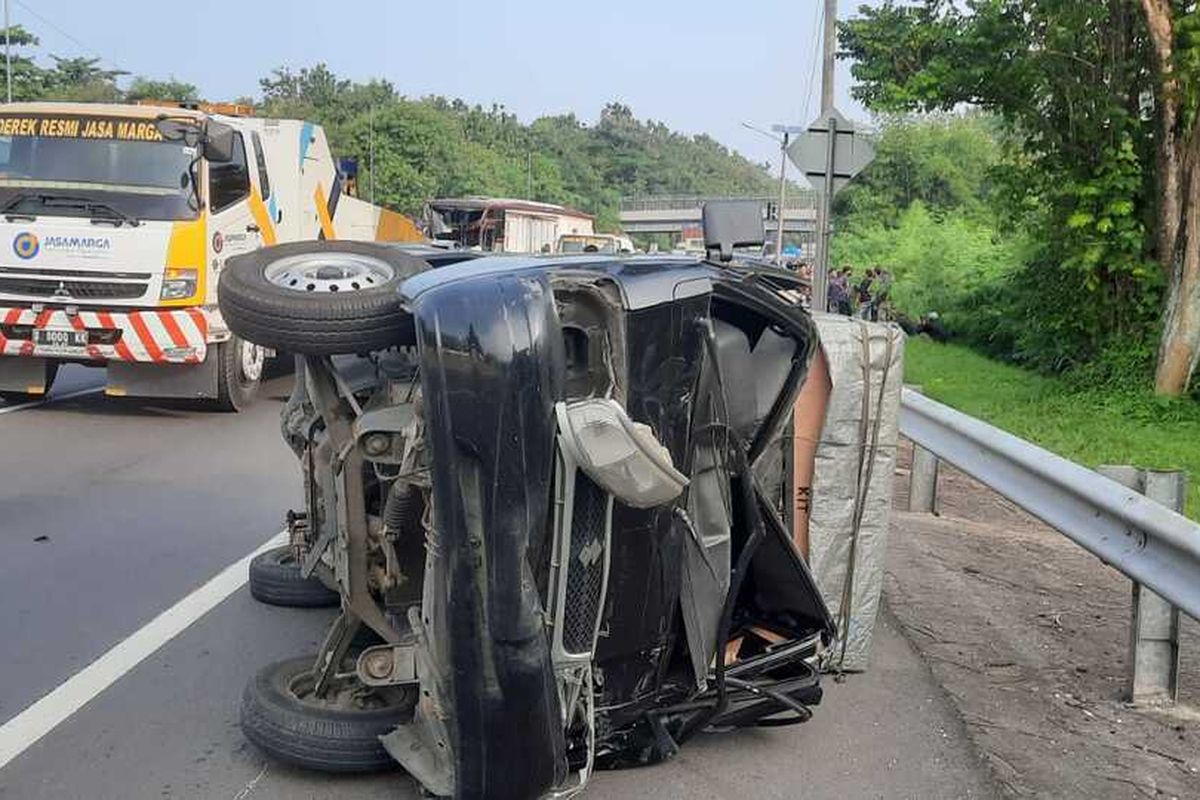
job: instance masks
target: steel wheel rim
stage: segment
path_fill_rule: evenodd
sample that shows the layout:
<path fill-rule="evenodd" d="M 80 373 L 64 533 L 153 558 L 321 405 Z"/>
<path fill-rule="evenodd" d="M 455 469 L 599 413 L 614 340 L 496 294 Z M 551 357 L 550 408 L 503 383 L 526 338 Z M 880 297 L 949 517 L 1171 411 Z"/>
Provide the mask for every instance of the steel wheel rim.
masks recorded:
<path fill-rule="evenodd" d="M 396 270 L 385 261 L 371 256 L 349 253 L 309 253 L 279 258 L 264 269 L 264 277 L 268 282 L 277 287 L 302 293 L 343 293 L 367 290 L 380 287 L 395 278 Z"/>
<path fill-rule="evenodd" d="M 287 692 L 301 705 L 317 709 L 354 712 L 368 712 L 383 711 L 403 705 L 408 693 L 401 687 L 368 687 L 359 683 L 353 675 L 353 660 L 343 663 L 343 672 L 332 678 L 325 697 L 318 697 L 314 694 L 315 676 L 309 669 L 293 676 L 285 682 Z"/>
<path fill-rule="evenodd" d="M 262 375 L 265 359 L 265 352 L 262 347 L 243 340 L 240 344 L 239 353 L 239 363 L 241 375 L 246 382 L 253 383 L 259 381 Z"/>

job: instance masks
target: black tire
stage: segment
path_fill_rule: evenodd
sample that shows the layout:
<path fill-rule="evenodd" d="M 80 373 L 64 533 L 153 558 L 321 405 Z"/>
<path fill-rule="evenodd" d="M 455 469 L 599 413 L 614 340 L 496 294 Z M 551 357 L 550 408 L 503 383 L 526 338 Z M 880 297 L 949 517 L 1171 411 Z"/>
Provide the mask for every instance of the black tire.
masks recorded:
<path fill-rule="evenodd" d="M 0 391 L 0 399 L 8 404 L 16 404 L 39 400 L 45 398 L 49 393 L 57 376 L 60 363 L 52 361 L 45 361 L 44 391 L 40 394 L 34 394 L 17 391 Z"/>
<path fill-rule="evenodd" d="M 221 312 L 230 329 L 247 340 L 272 349 L 307 355 L 331 355 L 363 353 L 416 343 L 412 317 L 403 309 L 397 289 L 406 278 L 429 269 L 427 262 L 389 246 L 359 242 L 321 241 L 282 244 L 231 258 L 220 275 L 218 295 Z M 301 256 L 319 257 L 340 254 L 368 257 L 385 265 L 389 276 L 372 276 L 369 288 L 356 284 L 338 291 L 306 291 L 302 284 L 292 288 L 272 282 L 267 276 L 268 269 L 285 259 Z"/>
<path fill-rule="evenodd" d="M 219 410 L 233 412 L 241 411 L 249 406 L 256 397 L 261 381 L 261 367 L 257 375 L 247 375 L 242 362 L 242 350 L 245 345 L 244 340 L 235 335 L 225 342 L 216 345 L 212 356 L 218 359 L 217 369 L 218 379 L 217 396 L 212 404 Z"/>
<path fill-rule="evenodd" d="M 249 583 L 251 595 L 260 602 L 277 606 L 312 608 L 337 606 L 340 601 L 339 593 L 328 588 L 315 575 L 307 578 L 301 576 L 300 564 L 296 561 L 293 549 L 289 544 L 260 553 L 252 560 L 249 569 Z"/>
<path fill-rule="evenodd" d="M 369 696 L 375 707 L 353 709 L 331 707 L 300 699 L 293 687 L 304 682 L 304 674 L 311 670 L 315 658 L 310 656 L 278 662 L 261 669 L 244 690 L 240 721 L 245 737 L 274 758 L 308 769 L 337 773 L 368 772 L 397 767 L 381 743 L 379 738 L 411 719 L 417 691 L 392 688 L 374 692 Z"/>

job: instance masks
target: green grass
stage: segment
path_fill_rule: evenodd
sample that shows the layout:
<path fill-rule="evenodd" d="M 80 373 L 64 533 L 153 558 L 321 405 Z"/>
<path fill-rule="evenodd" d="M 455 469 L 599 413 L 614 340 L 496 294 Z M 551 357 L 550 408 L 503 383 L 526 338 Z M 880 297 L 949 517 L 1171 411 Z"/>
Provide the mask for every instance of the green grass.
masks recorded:
<path fill-rule="evenodd" d="M 1200 404 L 1192 400 L 1168 400 L 1151 394 L 1079 389 L 1058 378 L 1043 376 L 991 360 L 962 346 L 937 344 L 924 337 L 909 338 L 906 351 L 905 382 L 920 385 L 926 395 L 1084 465 L 1128 464 L 1155 469 L 1183 469 L 1189 473 L 1187 516 L 1200 520 Z"/>

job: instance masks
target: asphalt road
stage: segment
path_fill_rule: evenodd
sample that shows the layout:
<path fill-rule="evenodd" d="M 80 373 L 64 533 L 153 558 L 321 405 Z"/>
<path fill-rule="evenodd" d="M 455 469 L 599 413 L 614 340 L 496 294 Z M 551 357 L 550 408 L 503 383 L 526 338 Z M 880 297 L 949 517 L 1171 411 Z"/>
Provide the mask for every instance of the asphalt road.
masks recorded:
<path fill-rule="evenodd" d="M 277 433 L 279 401 L 288 391 L 288 378 L 275 379 L 255 407 L 238 416 L 104 399 L 99 393 L 52 400 L 101 385 L 101 374 L 74 367 L 64 372 L 48 404 L 0 412 L 0 643 L 0 726 L 279 530 L 284 510 L 299 503 L 299 469 Z M 0 770 L 2 800 L 136 800 L 140 798 L 417 798 L 414 784 L 401 772 L 358 778 L 335 778 L 305 773 L 269 761 L 241 736 L 236 717 L 242 687 L 259 666 L 276 659 L 313 651 L 332 613 L 271 608 L 253 602 L 244 586 L 106 689 Z M 983 798 L 995 795 L 955 713 L 927 669 L 886 614 L 880 622 L 872 671 L 826 684 L 826 699 L 811 722 L 800 727 L 703 736 L 687 745 L 675 761 L 658 767 L 596 776 L 587 797 L 612 800 L 631 798 Z"/>

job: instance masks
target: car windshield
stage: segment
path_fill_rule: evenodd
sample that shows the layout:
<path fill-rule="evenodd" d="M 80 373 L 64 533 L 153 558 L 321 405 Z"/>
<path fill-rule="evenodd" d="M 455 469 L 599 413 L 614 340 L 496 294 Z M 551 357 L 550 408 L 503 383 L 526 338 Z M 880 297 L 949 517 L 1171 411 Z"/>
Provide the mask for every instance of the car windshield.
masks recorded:
<path fill-rule="evenodd" d="M 164 141 L 151 120 L 84 116 L 0 115 L 0 205 L 11 213 L 70 215 L 84 216 L 92 213 L 88 205 L 56 206 L 51 213 L 39 198 L 66 195 L 103 203 L 135 218 L 167 220 L 188 219 L 198 215 L 188 170 L 196 151 L 179 142 Z"/>
<path fill-rule="evenodd" d="M 560 241 L 560 253 L 571 254 L 589 252 L 595 252 L 613 254 L 618 252 L 615 240 L 604 237 L 563 237 Z"/>

